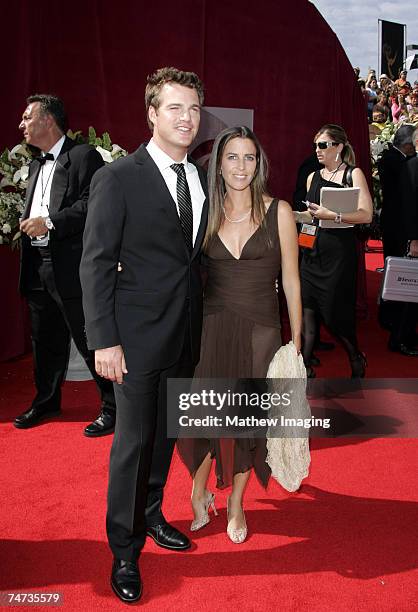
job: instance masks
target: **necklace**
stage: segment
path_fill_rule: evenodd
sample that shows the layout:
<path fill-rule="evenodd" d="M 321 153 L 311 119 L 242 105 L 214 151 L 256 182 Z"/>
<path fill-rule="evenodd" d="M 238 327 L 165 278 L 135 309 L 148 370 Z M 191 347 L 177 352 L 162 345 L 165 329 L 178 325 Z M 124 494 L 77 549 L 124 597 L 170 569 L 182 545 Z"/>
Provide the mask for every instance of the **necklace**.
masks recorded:
<path fill-rule="evenodd" d="M 48 203 L 44 203 L 44 200 L 49 182 L 54 171 L 57 162 L 56 158 L 53 163 L 46 182 L 46 183 L 44 187 L 44 165 L 42 165 L 41 170 L 40 176 L 41 180 L 41 201 L 40 205 L 41 209 L 45 206 L 49 216 L 49 205 Z"/>
<path fill-rule="evenodd" d="M 224 206 L 222 206 L 222 209 L 225 217 L 227 221 L 228 221 L 231 223 L 239 223 L 243 221 L 250 215 L 251 211 L 251 209 L 243 216 L 241 218 L 237 219 L 232 219 L 229 217 L 228 216 L 225 210 Z"/>
<path fill-rule="evenodd" d="M 334 177 L 337 173 L 339 169 L 344 162 L 341 161 L 339 165 L 332 171 L 329 170 L 325 168 L 323 170 L 323 178 L 329 182 L 331 182 Z M 324 172 L 326 169 L 327 171 L 330 175 L 328 179 L 325 179 Z"/>

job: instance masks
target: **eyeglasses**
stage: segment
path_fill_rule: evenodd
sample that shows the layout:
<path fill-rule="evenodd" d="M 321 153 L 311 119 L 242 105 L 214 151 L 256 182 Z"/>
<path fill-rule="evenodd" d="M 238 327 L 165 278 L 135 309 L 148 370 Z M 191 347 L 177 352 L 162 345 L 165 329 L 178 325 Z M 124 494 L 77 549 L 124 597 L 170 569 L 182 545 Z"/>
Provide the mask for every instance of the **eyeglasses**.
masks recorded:
<path fill-rule="evenodd" d="M 318 148 L 323 150 L 328 148 L 332 146 L 338 146 L 339 143 L 335 142 L 327 141 L 319 141 L 315 143 L 313 143 L 313 147 L 314 149 Z"/>

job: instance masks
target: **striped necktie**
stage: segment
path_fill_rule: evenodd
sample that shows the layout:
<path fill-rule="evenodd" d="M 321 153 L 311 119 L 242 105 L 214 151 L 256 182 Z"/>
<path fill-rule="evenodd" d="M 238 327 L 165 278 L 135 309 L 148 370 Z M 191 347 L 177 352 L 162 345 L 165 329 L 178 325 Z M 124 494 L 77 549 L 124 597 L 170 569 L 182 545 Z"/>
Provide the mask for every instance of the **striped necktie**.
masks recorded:
<path fill-rule="evenodd" d="M 186 244 L 190 253 L 193 249 L 193 212 L 191 198 L 188 184 L 186 178 L 184 164 L 181 163 L 177 164 L 172 164 L 170 167 L 177 173 L 177 197 L 180 220 Z"/>

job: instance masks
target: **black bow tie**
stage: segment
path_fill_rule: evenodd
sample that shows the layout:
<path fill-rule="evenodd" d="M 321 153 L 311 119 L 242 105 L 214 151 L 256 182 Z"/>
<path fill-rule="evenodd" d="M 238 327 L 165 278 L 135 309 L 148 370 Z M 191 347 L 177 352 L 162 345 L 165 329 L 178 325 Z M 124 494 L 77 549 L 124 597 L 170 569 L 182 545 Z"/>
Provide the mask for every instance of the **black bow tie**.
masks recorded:
<path fill-rule="evenodd" d="M 42 156 L 36 157 L 35 158 L 39 163 L 40 165 L 44 165 L 48 159 L 49 160 L 54 161 L 54 157 L 52 154 L 48 153 Z"/>

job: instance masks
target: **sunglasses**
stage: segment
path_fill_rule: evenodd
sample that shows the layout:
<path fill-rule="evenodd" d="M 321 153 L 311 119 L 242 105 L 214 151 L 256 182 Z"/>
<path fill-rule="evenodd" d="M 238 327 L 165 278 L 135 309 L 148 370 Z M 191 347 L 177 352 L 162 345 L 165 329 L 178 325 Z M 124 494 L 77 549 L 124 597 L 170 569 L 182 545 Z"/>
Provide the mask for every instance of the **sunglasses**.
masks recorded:
<path fill-rule="evenodd" d="M 314 149 L 318 148 L 323 150 L 328 148 L 332 146 L 338 146 L 339 143 L 335 142 L 325 141 L 317 141 L 319 142 L 313 143 L 313 147 Z"/>

